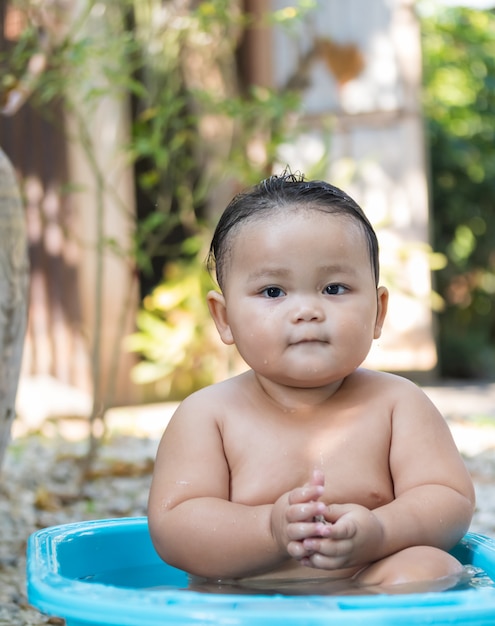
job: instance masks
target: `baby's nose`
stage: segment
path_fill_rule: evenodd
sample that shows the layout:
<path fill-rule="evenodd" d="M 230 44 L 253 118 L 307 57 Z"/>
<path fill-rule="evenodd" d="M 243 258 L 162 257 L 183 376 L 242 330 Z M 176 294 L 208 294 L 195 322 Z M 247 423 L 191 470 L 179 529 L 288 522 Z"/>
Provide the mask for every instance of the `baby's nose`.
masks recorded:
<path fill-rule="evenodd" d="M 297 305 L 294 310 L 294 319 L 296 322 L 303 321 L 307 322 L 312 321 L 322 321 L 325 317 L 323 308 L 320 303 L 317 302 L 316 298 L 305 298 L 297 303 Z"/>

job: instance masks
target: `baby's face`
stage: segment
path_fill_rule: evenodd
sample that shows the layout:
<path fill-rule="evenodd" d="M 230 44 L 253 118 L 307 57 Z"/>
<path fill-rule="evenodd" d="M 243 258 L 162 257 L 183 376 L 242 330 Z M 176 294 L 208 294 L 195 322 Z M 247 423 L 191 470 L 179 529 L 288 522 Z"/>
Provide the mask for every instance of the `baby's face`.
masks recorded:
<path fill-rule="evenodd" d="M 338 380 L 351 373 L 366 357 L 373 339 L 379 336 L 386 306 L 386 294 L 382 288 L 377 295 L 366 237 L 359 223 L 349 216 L 328 214 L 316 209 L 303 207 L 299 210 L 284 211 L 243 224 L 232 237 L 231 255 L 226 265 L 224 293 L 229 327 L 238 349 L 247 364 L 261 376 L 284 385 L 303 387 L 319 387 Z"/>

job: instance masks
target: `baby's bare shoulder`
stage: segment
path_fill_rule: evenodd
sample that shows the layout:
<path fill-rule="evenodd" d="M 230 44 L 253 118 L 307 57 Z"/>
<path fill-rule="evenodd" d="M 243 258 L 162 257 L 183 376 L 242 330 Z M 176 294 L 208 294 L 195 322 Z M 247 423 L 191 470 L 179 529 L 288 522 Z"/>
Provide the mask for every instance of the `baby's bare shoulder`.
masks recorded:
<path fill-rule="evenodd" d="M 176 412 L 176 415 L 185 415 L 200 416 L 203 420 L 206 416 L 217 417 L 225 413 L 227 409 L 231 408 L 233 404 L 238 403 L 240 395 L 246 392 L 248 385 L 245 375 L 242 374 L 205 387 L 192 393 L 181 402 Z"/>
<path fill-rule="evenodd" d="M 415 432 L 421 434 L 426 432 L 437 433 L 447 432 L 446 420 L 438 408 L 421 388 L 414 382 L 398 375 L 380 372 L 364 372 L 361 387 L 370 391 L 366 396 L 372 402 L 372 396 L 378 404 L 386 406 L 394 425 L 394 433 L 403 432 L 410 436 Z"/>
<path fill-rule="evenodd" d="M 422 398 L 426 396 L 422 390 L 413 382 L 399 375 L 379 371 L 364 369 L 358 369 L 346 381 L 345 388 L 353 393 L 357 391 L 367 395 L 370 399 L 374 397 L 379 397 L 402 398 L 406 396 Z"/>
<path fill-rule="evenodd" d="M 352 398 L 359 401 L 364 406 L 379 408 L 380 414 L 387 413 L 396 424 L 403 420 L 407 421 L 414 419 L 416 426 L 420 428 L 420 423 L 426 421 L 444 421 L 443 416 L 424 391 L 414 382 L 399 375 L 369 370 L 358 370 L 353 374 L 353 378 L 346 386 L 345 392 Z"/>

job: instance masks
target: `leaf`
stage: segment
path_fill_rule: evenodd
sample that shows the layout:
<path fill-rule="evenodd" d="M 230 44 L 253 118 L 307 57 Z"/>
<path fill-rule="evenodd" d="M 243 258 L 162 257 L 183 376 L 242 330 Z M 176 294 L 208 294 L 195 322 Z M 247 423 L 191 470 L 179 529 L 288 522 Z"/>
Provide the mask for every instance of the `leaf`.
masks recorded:
<path fill-rule="evenodd" d="M 166 377 L 172 372 L 174 368 L 172 365 L 168 365 L 161 363 L 155 363 L 143 361 L 134 366 L 131 371 L 131 379 L 137 384 L 146 384 L 154 382 Z"/>
<path fill-rule="evenodd" d="M 39 485 L 37 488 L 35 493 L 34 504 L 37 509 L 51 512 L 56 511 L 62 508 L 61 502 L 58 496 L 52 492 L 46 489 L 43 485 Z"/>

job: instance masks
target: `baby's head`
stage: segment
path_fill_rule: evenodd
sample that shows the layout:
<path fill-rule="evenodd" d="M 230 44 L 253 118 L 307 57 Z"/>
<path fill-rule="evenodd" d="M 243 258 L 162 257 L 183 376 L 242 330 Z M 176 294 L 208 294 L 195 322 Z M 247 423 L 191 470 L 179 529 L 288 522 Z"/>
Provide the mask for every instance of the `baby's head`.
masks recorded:
<path fill-rule="evenodd" d="M 213 236 L 208 257 L 208 267 L 210 271 L 215 270 L 219 288 L 224 288 L 227 267 L 235 237 L 244 224 L 267 217 L 279 212 L 281 217 L 292 209 L 306 208 L 334 214 L 348 216 L 359 224 L 366 238 L 375 284 L 378 285 L 379 273 L 379 259 L 378 242 L 374 229 L 361 208 L 351 197 L 338 188 L 326 182 L 317 180 L 305 180 L 304 176 L 287 172 L 280 175 L 274 175 L 255 186 L 235 196 L 226 208 L 218 223 Z"/>

